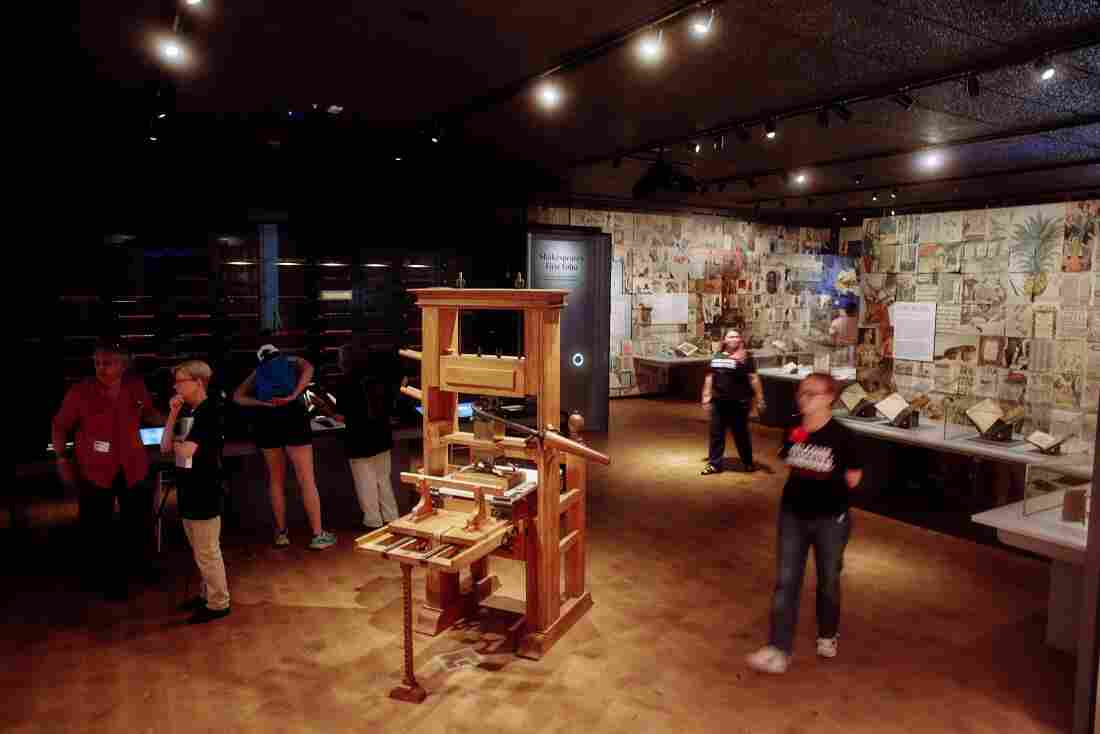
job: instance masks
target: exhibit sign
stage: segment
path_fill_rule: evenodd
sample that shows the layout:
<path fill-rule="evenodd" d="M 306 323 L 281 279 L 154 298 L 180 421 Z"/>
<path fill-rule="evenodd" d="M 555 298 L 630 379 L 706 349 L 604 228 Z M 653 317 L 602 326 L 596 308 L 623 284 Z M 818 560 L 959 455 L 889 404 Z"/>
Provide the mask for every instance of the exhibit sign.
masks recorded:
<path fill-rule="evenodd" d="M 937 303 L 932 302 L 896 302 L 891 307 L 891 322 L 894 331 L 893 340 L 894 359 L 933 362 L 935 340 Z"/>

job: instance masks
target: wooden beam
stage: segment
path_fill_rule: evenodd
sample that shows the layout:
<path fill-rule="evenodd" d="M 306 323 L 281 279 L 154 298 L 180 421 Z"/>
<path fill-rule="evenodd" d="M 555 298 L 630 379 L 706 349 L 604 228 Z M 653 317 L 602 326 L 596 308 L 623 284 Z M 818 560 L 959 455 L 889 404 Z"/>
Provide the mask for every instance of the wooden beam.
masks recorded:
<path fill-rule="evenodd" d="M 581 498 L 583 494 L 581 488 L 575 488 L 561 494 L 559 501 L 559 507 L 562 514 L 567 513 Z"/>
<path fill-rule="evenodd" d="M 479 489 L 484 491 L 499 492 L 499 488 L 495 485 L 473 481 L 466 481 L 408 472 L 402 472 L 399 477 L 403 483 L 415 484 L 421 480 L 425 480 L 434 485 L 475 492 Z"/>
<path fill-rule="evenodd" d="M 573 530 L 566 535 L 559 543 L 559 552 L 563 555 L 565 554 L 576 545 L 580 538 L 581 534 L 579 530 Z"/>

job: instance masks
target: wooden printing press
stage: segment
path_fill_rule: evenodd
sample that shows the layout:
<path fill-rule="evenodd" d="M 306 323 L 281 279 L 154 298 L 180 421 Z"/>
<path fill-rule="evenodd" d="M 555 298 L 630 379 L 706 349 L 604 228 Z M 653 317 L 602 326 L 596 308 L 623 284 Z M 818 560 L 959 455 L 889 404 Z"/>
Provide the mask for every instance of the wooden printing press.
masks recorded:
<path fill-rule="evenodd" d="M 420 401 L 423 411 L 424 467 L 400 474 L 402 481 L 415 485 L 421 498 L 410 513 L 356 540 L 356 548 L 402 564 L 405 659 L 403 684 L 389 693 L 397 699 L 419 702 L 427 695 L 412 673 L 412 630 L 435 636 L 463 618 L 475 616 L 479 603 L 498 589 L 501 582 L 487 569 L 490 555 L 525 562 L 525 598 L 509 600 L 524 614 L 510 629 L 518 655 L 538 660 L 593 604 L 585 583 L 586 551 L 585 493 L 587 460 L 610 464 L 609 457 L 586 446 L 580 436 L 584 419 L 575 412 L 568 421 L 572 439 L 560 434 L 560 312 L 566 305 L 566 290 L 424 288 L 412 290 L 422 311 L 423 351 L 401 350 L 401 356 L 421 361 L 421 388 L 402 386 L 401 392 Z M 459 313 L 463 310 L 494 309 L 521 311 L 524 318 L 522 355 L 461 354 L 459 350 Z M 482 407 L 475 408 L 475 432 L 458 431 L 458 393 L 495 397 L 537 397 L 537 430 L 513 423 Z M 425 602 L 413 620 L 411 594 L 412 566 L 427 568 Z M 449 463 L 451 446 L 467 447 L 476 461 L 468 467 Z M 500 457 L 530 460 L 536 469 L 520 469 L 499 464 Z M 460 571 L 471 574 L 468 590 L 460 584 Z"/>

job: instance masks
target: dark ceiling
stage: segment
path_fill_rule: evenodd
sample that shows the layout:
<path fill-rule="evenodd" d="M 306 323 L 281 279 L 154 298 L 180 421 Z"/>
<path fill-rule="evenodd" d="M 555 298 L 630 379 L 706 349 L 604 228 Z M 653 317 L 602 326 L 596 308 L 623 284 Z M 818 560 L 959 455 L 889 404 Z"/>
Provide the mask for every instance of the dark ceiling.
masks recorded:
<path fill-rule="evenodd" d="M 881 203 L 907 209 L 1087 195 L 1100 185 L 1100 0 L 764 0 L 717 3 L 714 27 L 703 42 L 689 36 L 690 11 L 662 23 L 665 57 L 655 66 L 639 63 L 631 34 L 646 21 L 687 7 L 649 0 L 630 4 L 555 2 L 372 3 L 207 2 L 194 14 L 180 2 L 194 62 L 181 71 L 165 71 L 149 48 L 150 33 L 170 28 L 175 4 L 102 0 L 81 5 L 79 37 L 88 85 L 139 96 L 153 79 L 171 80 L 177 88 L 174 114 L 213 135 L 228 117 L 240 121 L 262 145 L 285 135 L 285 111 L 339 103 L 342 134 L 392 165 L 398 140 L 409 165 L 447 165 L 410 153 L 409 136 L 377 132 L 442 124 L 449 142 L 536 166 L 562 182 L 542 198 L 631 204 L 631 189 L 658 154 L 708 189 L 706 193 L 657 192 L 647 205 L 729 209 L 753 207 L 803 214 L 864 211 Z M 565 94 L 561 105 L 550 113 L 537 106 L 528 79 L 569 59 L 577 60 L 551 76 Z M 815 107 L 846 100 L 853 117 L 845 124 L 831 113 L 827 130 L 819 127 Z M 1058 73 L 1046 83 L 1038 79 L 1032 62 L 1049 51 Z M 777 116 L 779 137 L 766 142 L 760 122 Z M 966 72 L 977 71 L 981 96 L 969 96 L 964 80 Z M 903 87 L 915 102 L 908 111 L 888 98 Z M 731 132 L 734 123 L 748 123 L 749 140 L 743 143 Z M 943 164 L 931 170 L 920 164 L 933 149 Z M 792 183 L 796 172 L 807 174 L 806 184 Z"/>

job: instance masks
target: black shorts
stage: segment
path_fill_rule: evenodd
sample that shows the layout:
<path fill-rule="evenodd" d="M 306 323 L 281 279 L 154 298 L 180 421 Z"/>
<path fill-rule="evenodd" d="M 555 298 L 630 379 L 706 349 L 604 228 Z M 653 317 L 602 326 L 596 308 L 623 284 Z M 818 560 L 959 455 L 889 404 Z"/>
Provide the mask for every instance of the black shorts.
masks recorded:
<path fill-rule="evenodd" d="M 310 445 L 312 441 L 312 430 L 310 421 L 304 405 L 298 400 L 283 406 L 257 409 L 255 417 L 255 437 L 257 445 L 262 449 L 282 448 L 288 446 L 297 446 Z"/>

